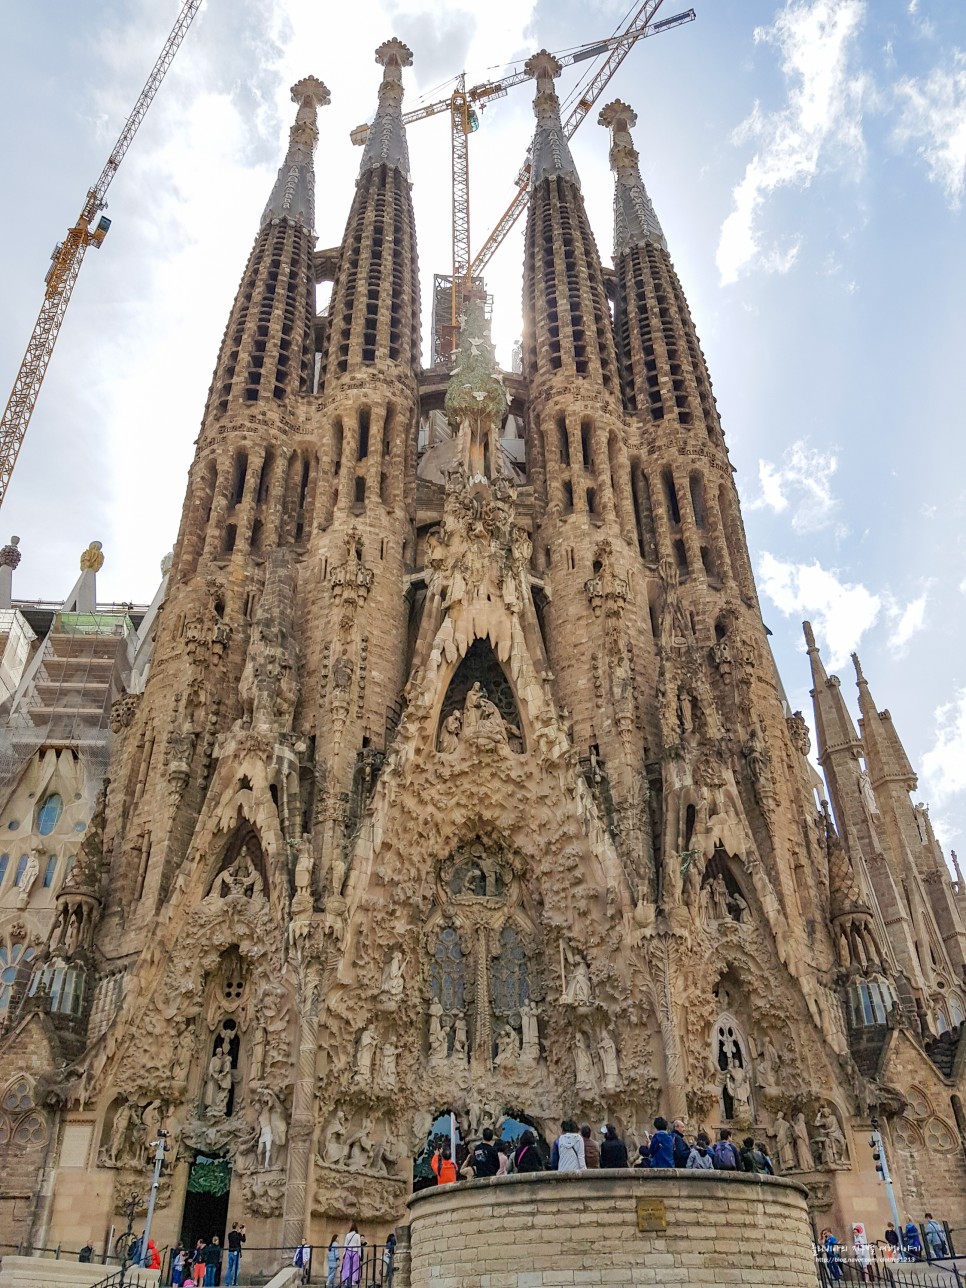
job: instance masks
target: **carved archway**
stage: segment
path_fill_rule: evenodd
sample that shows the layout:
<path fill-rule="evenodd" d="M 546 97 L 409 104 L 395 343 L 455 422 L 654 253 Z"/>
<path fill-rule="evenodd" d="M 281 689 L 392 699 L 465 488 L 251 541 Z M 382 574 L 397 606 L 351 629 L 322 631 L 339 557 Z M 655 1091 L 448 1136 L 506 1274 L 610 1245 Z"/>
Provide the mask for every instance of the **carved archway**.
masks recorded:
<path fill-rule="evenodd" d="M 258 833 L 250 823 L 243 821 L 237 825 L 226 843 L 219 863 L 206 887 L 206 894 L 217 893 L 225 894 L 237 887 L 237 891 L 251 898 L 252 892 L 264 893 L 267 889 L 267 874 L 264 853 Z"/>

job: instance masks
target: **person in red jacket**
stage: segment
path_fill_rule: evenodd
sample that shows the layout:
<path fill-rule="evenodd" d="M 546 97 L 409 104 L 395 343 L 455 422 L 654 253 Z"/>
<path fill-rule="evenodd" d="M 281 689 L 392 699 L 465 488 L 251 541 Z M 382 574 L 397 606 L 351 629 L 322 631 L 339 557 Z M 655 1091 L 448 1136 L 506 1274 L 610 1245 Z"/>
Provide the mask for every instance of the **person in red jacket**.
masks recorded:
<path fill-rule="evenodd" d="M 437 1178 L 438 1185 L 453 1183 L 457 1181 L 457 1170 L 451 1155 L 451 1147 L 449 1142 L 444 1142 L 441 1147 L 433 1155 L 431 1161 L 431 1167 Z"/>
<path fill-rule="evenodd" d="M 145 1268 L 152 1270 L 161 1270 L 161 1258 L 153 1239 L 148 1239 L 147 1252 L 145 1259 Z"/>

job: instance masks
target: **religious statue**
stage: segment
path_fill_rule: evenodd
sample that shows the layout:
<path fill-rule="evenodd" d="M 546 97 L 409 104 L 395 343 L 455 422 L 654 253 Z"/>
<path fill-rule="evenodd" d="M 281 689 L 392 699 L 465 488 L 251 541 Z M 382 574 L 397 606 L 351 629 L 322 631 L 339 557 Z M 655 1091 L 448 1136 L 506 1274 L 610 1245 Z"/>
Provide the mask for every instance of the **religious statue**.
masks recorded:
<path fill-rule="evenodd" d="M 803 1112 L 798 1112 L 792 1120 L 792 1128 L 798 1169 L 802 1171 L 809 1171 L 814 1170 L 814 1161 L 808 1137 L 807 1126 Z"/>
<path fill-rule="evenodd" d="M 540 1056 L 540 1044 L 537 1006 L 532 999 L 528 999 L 520 1008 L 522 1029 L 522 1057 L 525 1063 L 538 1063 Z"/>
<path fill-rule="evenodd" d="M 345 1154 L 344 1140 L 346 1129 L 344 1114 L 342 1110 L 338 1109 L 327 1129 L 325 1135 L 321 1161 L 330 1166 L 340 1164 Z"/>
<path fill-rule="evenodd" d="M 741 1121 L 747 1121 L 751 1119 L 751 1089 L 747 1070 L 737 1057 L 733 1056 L 726 1080 L 726 1086 L 732 1098 L 733 1104 L 732 1118 Z"/>
<path fill-rule="evenodd" d="M 592 1005 L 592 989 L 589 969 L 586 961 L 583 957 L 577 956 L 573 960 L 570 980 L 565 982 L 561 1001 L 565 1004 L 579 1006 L 587 1006 Z"/>
<path fill-rule="evenodd" d="M 504 1024 L 497 1035 L 497 1050 L 494 1060 L 494 1066 L 500 1068 L 508 1064 L 514 1064 L 518 1062 L 520 1053 L 520 1047 L 518 1033 L 508 1024 Z"/>
<path fill-rule="evenodd" d="M 67 958 L 71 957 L 77 947 L 79 935 L 79 921 L 78 916 L 72 916 L 68 919 L 64 944 L 64 952 Z"/>
<path fill-rule="evenodd" d="M 454 1038 L 452 1054 L 454 1059 L 464 1064 L 467 1060 L 468 1048 L 468 1034 L 467 1023 L 463 1012 L 458 1012 L 454 1022 Z"/>
<path fill-rule="evenodd" d="M 578 1029 L 574 1035 L 575 1083 L 577 1091 L 593 1094 L 597 1093 L 596 1074 L 587 1037 L 583 1031 Z"/>
<path fill-rule="evenodd" d="M 784 1117 L 783 1111 L 779 1111 L 775 1120 L 774 1127 L 779 1165 L 782 1174 L 796 1170 L 796 1152 L 792 1126 Z"/>
<path fill-rule="evenodd" d="M 253 1036 L 251 1054 L 249 1079 L 252 1083 L 260 1081 L 264 1075 L 264 1069 L 267 1039 L 267 1033 L 264 1025 L 258 1025 Z"/>
<path fill-rule="evenodd" d="M 712 879 L 711 886 L 711 899 L 713 916 L 715 921 L 725 921 L 730 919 L 728 890 L 723 876 L 719 874 Z"/>
<path fill-rule="evenodd" d="M 847 1148 L 846 1140 L 834 1111 L 824 1104 L 819 1110 L 814 1122 L 816 1144 L 820 1144 L 826 1166 L 836 1166 L 846 1162 Z"/>
<path fill-rule="evenodd" d="M 457 750 L 463 726 L 463 716 L 461 711 L 457 709 L 451 712 L 443 722 L 439 737 L 438 748 L 442 754 L 451 754 Z"/>
<path fill-rule="evenodd" d="M 603 1070 L 604 1090 L 608 1092 L 614 1092 L 619 1088 L 620 1082 L 617 1047 L 611 1032 L 608 1028 L 602 1027 L 598 1043 L 598 1049 Z"/>
<path fill-rule="evenodd" d="M 383 973 L 380 992 L 382 996 L 394 1002 L 398 1002 L 402 998 L 405 987 L 405 982 L 403 972 L 403 960 L 402 953 L 397 950 L 392 956 Z"/>
<path fill-rule="evenodd" d="M 383 1045 L 380 1055 L 380 1062 L 379 1085 L 382 1091 L 391 1092 L 396 1089 L 398 1077 L 397 1072 L 397 1066 L 398 1048 L 390 1042 Z"/>
<path fill-rule="evenodd" d="M 19 891 L 17 905 L 19 909 L 24 909 L 28 906 L 30 894 L 39 874 L 39 862 L 38 851 L 35 847 L 29 854 L 26 863 L 15 888 Z"/>
<path fill-rule="evenodd" d="M 447 1034 L 442 1024 L 443 1008 L 440 999 L 435 997 L 430 1001 L 429 1012 L 429 1057 L 431 1062 L 445 1059 L 447 1055 Z"/>
<path fill-rule="evenodd" d="M 227 1113 L 227 1106 L 233 1080 L 233 1073 L 231 1057 L 227 1047 L 223 1047 L 220 1051 L 216 1051 L 209 1061 L 204 1093 L 204 1108 L 209 1119 L 224 1118 Z"/>
<path fill-rule="evenodd" d="M 770 1035 L 766 1034 L 760 1045 L 758 1060 L 758 1086 L 764 1089 L 772 1089 L 778 1086 L 778 1074 L 780 1066 L 780 1058 Z"/>
<path fill-rule="evenodd" d="M 467 695 L 463 713 L 462 733 L 465 740 L 494 745 L 508 742 L 507 730 L 503 718 L 495 704 L 487 696 L 479 682 L 475 682 Z"/>
<path fill-rule="evenodd" d="M 258 1116 L 259 1133 L 257 1147 L 258 1158 L 265 1170 L 270 1169 L 276 1162 L 276 1151 L 281 1149 L 285 1144 L 287 1136 L 287 1126 L 284 1112 L 276 1096 L 271 1090 L 266 1089 L 261 1093 L 262 1107 Z"/>
<path fill-rule="evenodd" d="M 118 1165 L 122 1160 L 128 1144 L 128 1134 L 131 1122 L 133 1111 L 129 1103 L 123 1101 L 117 1109 L 112 1123 L 108 1151 L 108 1157 L 111 1165 Z"/>
<path fill-rule="evenodd" d="M 373 1122 L 371 1115 L 365 1115 L 361 1125 L 346 1138 L 345 1146 L 347 1163 L 351 1170 L 364 1170 L 369 1167 L 375 1146 L 372 1138 Z"/>
<path fill-rule="evenodd" d="M 360 1036 L 356 1057 L 355 1081 L 358 1086 L 368 1087 L 372 1085 L 373 1075 L 373 1065 L 377 1039 L 372 1029 L 367 1027 Z"/>

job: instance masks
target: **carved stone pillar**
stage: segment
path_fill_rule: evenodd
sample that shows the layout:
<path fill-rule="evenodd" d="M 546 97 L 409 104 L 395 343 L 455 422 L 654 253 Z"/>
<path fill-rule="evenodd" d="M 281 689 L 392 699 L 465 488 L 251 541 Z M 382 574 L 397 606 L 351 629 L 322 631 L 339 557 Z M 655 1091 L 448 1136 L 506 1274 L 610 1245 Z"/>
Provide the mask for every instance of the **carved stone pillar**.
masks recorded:
<path fill-rule="evenodd" d="M 306 1202 L 310 1168 L 313 1164 L 312 1148 L 315 1125 L 315 1070 L 318 1041 L 318 1013 L 321 997 L 321 963 L 304 947 L 299 951 L 303 954 L 298 966 L 298 1028 L 296 1066 L 293 1087 L 292 1112 L 287 1157 L 286 1180 L 282 1228 L 282 1244 L 287 1247 L 295 1247 L 308 1233 L 310 1214 Z"/>

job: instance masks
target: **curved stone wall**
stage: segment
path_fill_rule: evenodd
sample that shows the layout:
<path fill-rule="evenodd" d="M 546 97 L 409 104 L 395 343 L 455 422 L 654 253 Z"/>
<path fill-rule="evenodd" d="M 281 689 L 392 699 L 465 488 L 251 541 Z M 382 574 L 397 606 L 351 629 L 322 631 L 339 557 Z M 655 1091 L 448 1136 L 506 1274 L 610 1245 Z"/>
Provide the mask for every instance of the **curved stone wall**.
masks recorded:
<path fill-rule="evenodd" d="M 693 1285 L 756 1284 L 773 1288 L 815 1288 L 817 1281 L 805 1188 L 788 1180 L 712 1172 L 605 1170 L 513 1176 L 425 1190 L 411 1196 L 411 1288 L 547 1288 L 551 1285 Z"/>

